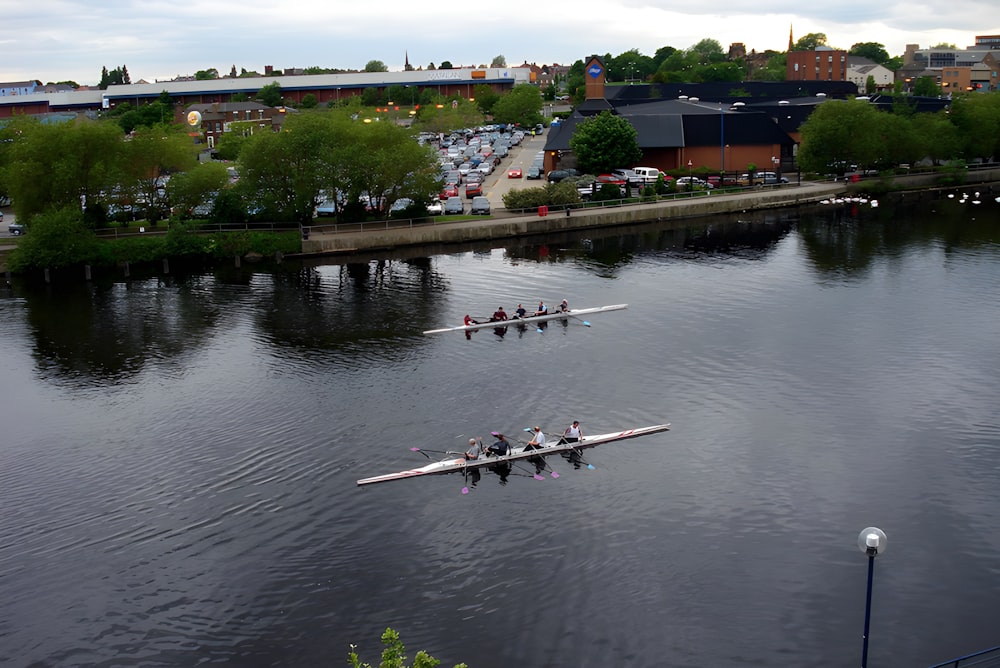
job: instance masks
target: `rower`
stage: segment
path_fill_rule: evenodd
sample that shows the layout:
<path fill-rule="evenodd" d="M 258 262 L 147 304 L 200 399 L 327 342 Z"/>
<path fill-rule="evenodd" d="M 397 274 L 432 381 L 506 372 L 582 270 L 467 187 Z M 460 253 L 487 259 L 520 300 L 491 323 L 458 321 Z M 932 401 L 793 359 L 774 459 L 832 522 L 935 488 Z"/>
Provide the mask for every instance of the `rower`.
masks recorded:
<path fill-rule="evenodd" d="M 466 461 L 478 460 L 483 451 L 481 441 L 477 442 L 476 438 L 469 438 L 469 449 L 466 451 L 465 456 Z"/>
<path fill-rule="evenodd" d="M 579 442 L 583 435 L 581 430 L 579 421 L 574 420 L 570 426 L 566 428 L 562 437 L 562 442 L 573 443 Z"/>
<path fill-rule="evenodd" d="M 464 321 L 463 321 L 465 326 L 471 326 L 469 325 L 480 324 L 475 320 L 470 316 L 470 315 L 466 314 L 464 317 Z"/>
<path fill-rule="evenodd" d="M 532 440 L 526 445 L 525 450 L 533 450 L 545 447 L 546 441 L 545 434 L 541 431 L 539 426 L 535 426 L 533 429 L 534 434 Z"/>
<path fill-rule="evenodd" d="M 523 319 L 526 315 L 526 309 L 519 303 L 515 311 L 515 319 Z"/>
<path fill-rule="evenodd" d="M 543 301 L 540 301 L 537 309 L 534 315 L 536 316 L 547 315 L 547 308 Z"/>
<path fill-rule="evenodd" d="M 487 455 L 506 456 L 510 451 L 510 444 L 502 433 L 492 432 L 497 439 L 497 441 L 488 448 Z"/>
<path fill-rule="evenodd" d="M 558 307 L 561 312 L 569 312 L 570 308 L 569 310 L 568 301 L 564 298 Z"/>
<path fill-rule="evenodd" d="M 491 322 L 498 322 L 507 321 L 508 317 L 502 306 L 500 306 L 494 313 L 491 318 Z"/>

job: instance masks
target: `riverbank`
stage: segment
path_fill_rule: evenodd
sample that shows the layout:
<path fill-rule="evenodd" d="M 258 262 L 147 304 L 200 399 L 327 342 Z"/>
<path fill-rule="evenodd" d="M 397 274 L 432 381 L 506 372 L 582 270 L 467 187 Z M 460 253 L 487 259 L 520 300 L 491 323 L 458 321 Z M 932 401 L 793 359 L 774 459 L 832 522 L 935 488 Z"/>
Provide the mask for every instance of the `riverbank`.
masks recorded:
<path fill-rule="evenodd" d="M 844 182 L 823 182 L 737 192 L 729 194 L 712 194 L 710 190 L 694 197 L 598 208 L 577 208 L 524 215 L 509 214 L 501 211 L 491 217 L 453 222 L 436 222 L 413 224 L 393 222 L 377 225 L 367 225 L 362 229 L 344 229 L 336 225 L 311 227 L 302 244 L 303 255 L 335 255 L 412 246 L 468 243 L 633 224 L 645 222 L 671 220 L 682 221 L 692 218 L 762 209 L 782 208 L 816 203 L 847 192 L 849 185 Z"/>

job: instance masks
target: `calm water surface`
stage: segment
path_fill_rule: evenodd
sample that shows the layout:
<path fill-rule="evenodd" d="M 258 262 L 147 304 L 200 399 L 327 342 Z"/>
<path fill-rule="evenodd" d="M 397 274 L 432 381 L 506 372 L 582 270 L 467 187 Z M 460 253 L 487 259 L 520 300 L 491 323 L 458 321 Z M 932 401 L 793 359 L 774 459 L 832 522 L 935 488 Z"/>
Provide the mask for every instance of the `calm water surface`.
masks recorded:
<path fill-rule="evenodd" d="M 1000 589 L 1000 434 L 996 417 L 1000 387 L 1000 205 L 928 200 L 912 206 L 835 208 L 719 219 L 676 232 L 653 226 L 415 258 L 145 278 L 75 287 L 16 287 L 0 298 L 0 358 L 4 432 L 0 445 L 0 663 L 12 666 L 286 666 L 341 665 L 352 642 L 373 662 L 386 626 L 399 630 L 407 647 L 474 668 L 522 666 L 836 666 L 860 664 L 867 559 L 855 547 L 859 531 L 874 524 L 889 534 L 888 550 L 876 562 L 870 665 L 921 666 L 1000 643 L 995 607 Z M 505 484 L 488 472 L 463 496 L 463 478 L 449 475 L 357 489 L 356 479 L 426 462 L 407 448 L 459 449 L 468 437 L 500 430 L 519 437 L 533 423 L 558 433 L 575 418 L 590 434 L 670 421 L 672 431 L 588 451 L 593 470 L 551 461 L 559 476 L 539 481 L 517 468 Z M 524 333 L 422 336 L 420 332 L 543 298 L 554 304 L 564 297 L 577 307 L 629 303 L 629 310 Z"/>

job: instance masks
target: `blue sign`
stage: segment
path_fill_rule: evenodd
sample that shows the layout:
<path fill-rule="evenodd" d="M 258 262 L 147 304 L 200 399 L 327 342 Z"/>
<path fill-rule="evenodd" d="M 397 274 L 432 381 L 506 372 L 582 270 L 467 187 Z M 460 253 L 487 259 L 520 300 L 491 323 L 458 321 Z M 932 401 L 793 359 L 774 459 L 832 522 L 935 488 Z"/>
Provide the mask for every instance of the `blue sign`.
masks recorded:
<path fill-rule="evenodd" d="M 603 69 L 598 63 L 594 63 L 587 69 L 587 73 L 593 78 L 597 78 L 603 73 Z"/>

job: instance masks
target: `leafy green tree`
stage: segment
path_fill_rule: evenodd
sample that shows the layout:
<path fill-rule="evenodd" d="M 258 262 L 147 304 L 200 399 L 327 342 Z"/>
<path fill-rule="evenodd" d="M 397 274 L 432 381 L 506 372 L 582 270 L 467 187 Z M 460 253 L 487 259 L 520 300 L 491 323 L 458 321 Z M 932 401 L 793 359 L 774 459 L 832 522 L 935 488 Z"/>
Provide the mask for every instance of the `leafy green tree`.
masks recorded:
<path fill-rule="evenodd" d="M 9 260 L 10 270 L 19 272 L 33 267 L 57 269 L 77 265 L 99 254 L 98 247 L 100 243 L 83 222 L 79 207 L 65 206 L 51 209 L 32 218 L 30 225 L 30 233 L 23 238 L 12 253 Z"/>
<path fill-rule="evenodd" d="M 963 143 L 961 155 L 952 157 L 963 157 L 967 160 L 1000 156 L 1000 94 L 964 94 L 953 97 L 949 118 L 957 129 Z"/>
<path fill-rule="evenodd" d="M 374 72 L 387 72 L 388 68 L 383 61 L 379 60 L 370 60 L 365 66 L 364 71 L 369 73 Z"/>
<path fill-rule="evenodd" d="M 510 91 L 500 97 L 493 106 L 493 116 L 495 121 L 508 124 L 517 123 L 524 125 L 534 125 L 543 121 L 543 117 L 541 113 L 543 102 L 541 94 L 536 87 L 529 84 L 518 84 Z"/>
<path fill-rule="evenodd" d="M 637 141 L 637 133 L 634 127 L 624 118 L 605 111 L 578 124 L 570 141 L 570 146 L 576 157 L 578 166 L 587 173 L 599 174 L 609 172 L 615 168 L 634 165 L 640 160 L 642 154 Z"/>
<path fill-rule="evenodd" d="M 5 167 L 3 180 L 9 189 L 17 216 L 27 223 L 34 216 L 50 208 L 75 207 L 79 209 L 102 199 L 102 192 L 114 185 L 120 166 L 120 156 L 124 145 L 122 132 L 116 124 L 85 121 L 46 125 L 36 122 L 21 122 L 18 127 L 21 132 L 10 147 L 9 162 Z"/>
<path fill-rule="evenodd" d="M 477 84 L 472 91 L 478 108 L 483 114 L 488 115 L 492 113 L 495 106 L 501 97 L 492 87 L 486 84 Z"/>
<path fill-rule="evenodd" d="M 174 173 L 191 169 L 197 164 L 196 153 L 197 149 L 182 129 L 161 126 L 139 130 L 123 145 L 120 191 L 135 191 L 134 201 L 144 203 L 144 217 L 153 222 L 168 215 L 169 202 L 166 196 L 165 186 L 169 176 Z"/>
<path fill-rule="evenodd" d="M 759 81 L 784 81 L 786 77 L 786 72 L 787 54 L 783 52 L 768 51 L 764 53 L 767 57 L 766 64 L 762 67 L 754 68 L 749 74 L 749 79 Z"/>
<path fill-rule="evenodd" d="M 889 61 L 890 57 L 883 44 L 874 42 L 863 42 L 852 45 L 848 52 L 851 55 L 866 58 L 878 64 L 884 64 Z"/>
<path fill-rule="evenodd" d="M 507 68 L 507 62 L 504 56 L 501 54 L 494 57 L 491 63 L 490 68 Z"/>
<path fill-rule="evenodd" d="M 917 78 L 913 86 L 913 94 L 919 96 L 925 96 L 934 97 L 940 95 L 941 90 L 938 84 L 933 77 L 927 76 L 923 76 Z"/>
<path fill-rule="evenodd" d="M 795 42 L 793 46 L 790 50 L 795 51 L 809 51 L 814 50 L 819 46 L 827 46 L 827 36 L 823 33 L 808 33 Z"/>
<path fill-rule="evenodd" d="M 384 648 L 377 668 L 406 668 L 405 663 L 407 659 L 404 653 L 405 648 L 400 639 L 398 632 L 388 627 L 381 637 Z M 414 658 L 412 668 L 434 668 L 442 663 L 422 651 L 418 651 Z M 355 646 L 352 645 L 348 657 L 348 664 L 353 668 L 374 668 L 370 663 L 361 663 L 360 659 L 355 650 Z M 467 668 L 465 663 L 455 665 L 455 668 Z"/>
<path fill-rule="evenodd" d="M 922 157 L 928 157 L 937 164 L 952 159 L 963 154 L 964 142 L 958 128 L 952 122 L 950 115 L 944 112 L 939 112 L 934 114 L 921 113 L 913 115 L 910 119 L 912 134 L 919 139 L 924 150 Z"/>
<path fill-rule="evenodd" d="M 311 93 L 307 93 L 302 99 L 300 104 L 301 108 L 306 109 L 310 109 L 315 108 L 318 104 L 318 100 L 316 96 Z"/>
<path fill-rule="evenodd" d="M 696 55 L 698 63 L 702 65 L 721 62 L 725 59 L 726 55 L 718 41 L 710 38 L 706 38 L 701 40 L 690 48 L 688 51 Z"/>
<path fill-rule="evenodd" d="M 873 75 L 869 75 L 866 79 L 864 87 L 864 91 L 866 95 L 871 95 L 875 93 L 877 85 L 875 79 Z"/>
<path fill-rule="evenodd" d="M 174 210 L 179 212 L 183 215 L 188 215 L 196 207 L 209 204 L 215 197 L 227 184 L 229 179 L 226 166 L 218 162 L 209 162 L 198 164 L 189 170 L 173 175 L 166 186 L 168 198 Z"/>
<path fill-rule="evenodd" d="M 257 100 L 261 103 L 269 107 L 277 107 L 282 105 L 283 99 L 280 83 L 276 81 L 262 87 L 258 92 L 257 96 Z"/>
<path fill-rule="evenodd" d="M 863 168 L 872 168 L 878 161 L 884 147 L 880 137 L 878 114 L 882 113 L 864 101 L 828 100 L 816 108 L 802 126 L 802 140 L 797 158 L 802 170 L 819 173 L 842 172 L 848 164 L 856 164 Z"/>
<path fill-rule="evenodd" d="M 217 68 L 209 68 L 209 69 L 197 71 L 194 76 L 196 80 L 211 80 L 219 78 L 219 74 Z"/>

